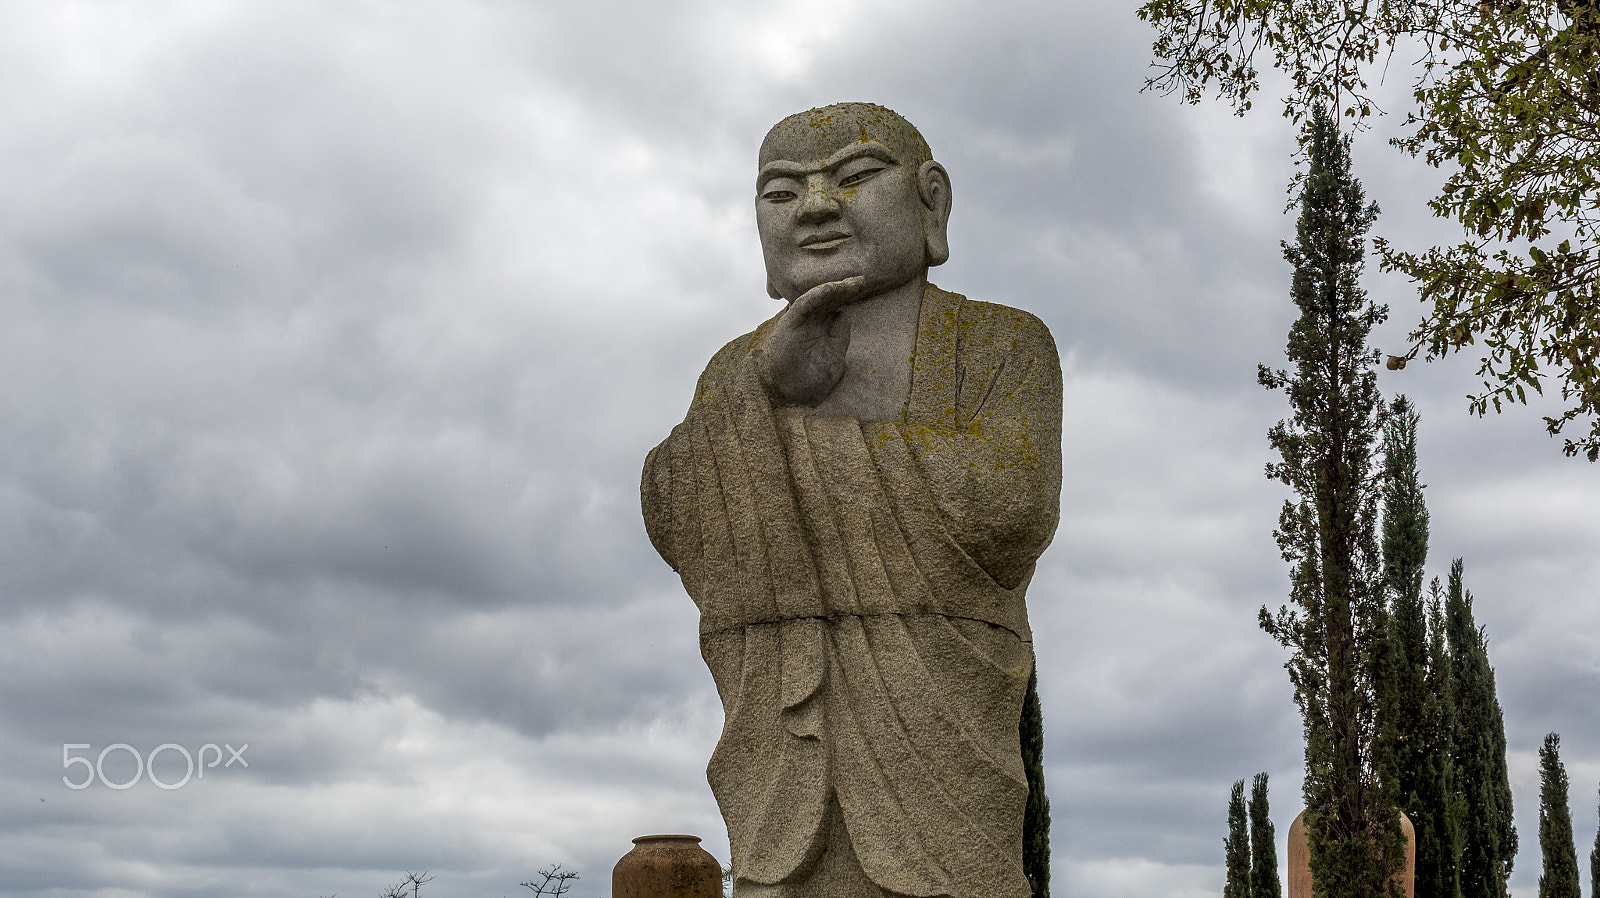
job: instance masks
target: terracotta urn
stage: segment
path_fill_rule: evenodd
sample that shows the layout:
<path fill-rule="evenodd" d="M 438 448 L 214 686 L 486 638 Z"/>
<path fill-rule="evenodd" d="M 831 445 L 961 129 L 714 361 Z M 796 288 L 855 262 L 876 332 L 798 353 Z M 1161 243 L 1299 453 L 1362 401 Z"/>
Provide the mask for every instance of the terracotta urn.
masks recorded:
<path fill-rule="evenodd" d="M 641 836 L 632 840 L 635 847 L 618 861 L 613 871 L 612 898 L 722 898 L 722 868 L 714 857 L 699 846 L 700 838 L 692 835 L 669 834 Z"/>
<path fill-rule="evenodd" d="M 1287 850 L 1288 898 L 1313 898 L 1313 888 L 1309 860 L 1309 838 L 1303 810 L 1292 822 L 1287 839 Z M 1415 891 L 1414 883 L 1416 848 L 1414 827 L 1408 816 L 1401 812 L 1400 819 L 1402 834 L 1405 844 L 1405 855 L 1403 868 L 1395 874 L 1405 898 L 1413 898 Z"/>

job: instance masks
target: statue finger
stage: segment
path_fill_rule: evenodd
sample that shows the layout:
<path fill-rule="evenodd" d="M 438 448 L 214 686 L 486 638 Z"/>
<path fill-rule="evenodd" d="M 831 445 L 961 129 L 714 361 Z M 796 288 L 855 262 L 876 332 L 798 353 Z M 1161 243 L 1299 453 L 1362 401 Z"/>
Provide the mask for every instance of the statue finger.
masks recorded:
<path fill-rule="evenodd" d="M 865 281 L 864 276 L 854 276 L 849 278 L 824 283 L 810 289 L 795 301 L 792 311 L 801 318 L 831 317 L 841 307 L 860 295 Z"/>

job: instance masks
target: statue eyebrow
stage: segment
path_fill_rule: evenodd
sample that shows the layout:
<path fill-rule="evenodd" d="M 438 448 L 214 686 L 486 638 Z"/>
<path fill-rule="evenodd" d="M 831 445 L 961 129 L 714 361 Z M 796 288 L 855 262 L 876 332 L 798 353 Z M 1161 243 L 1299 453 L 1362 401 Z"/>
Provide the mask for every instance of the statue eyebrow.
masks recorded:
<path fill-rule="evenodd" d="M 757 193 L 761 192 L 768 180 L 785 177 L 801 180 L 813 173 L 834 170 L 855 159 L 863 157 L 875 158 L 891 165 L 899 164 L 899 159 L 884 145 L 875 139 L 847 146 L 836 152 L 819 166 L 807 168 L 786 160 L 776 160 L 762 167 L 757 180 Z"/>

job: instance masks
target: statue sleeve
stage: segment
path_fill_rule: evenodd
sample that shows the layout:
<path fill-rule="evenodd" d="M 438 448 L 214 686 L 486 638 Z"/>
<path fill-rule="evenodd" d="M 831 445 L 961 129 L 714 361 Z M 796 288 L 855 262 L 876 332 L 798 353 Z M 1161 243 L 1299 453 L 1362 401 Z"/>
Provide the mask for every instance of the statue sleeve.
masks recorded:
<path fill-rule="evenodd" d="M 1047 328 L 1034 315 L 1001 306 L 965 301 L 952 350 L 941 361 L 936 339 L 925 349 L 935 357 L 918 366 L 918 381 L 906 423 L 874 424 L 866 428 L 881 456 L 880 469 L 893 478 L 912 480 L 902 488 L 920 487 L 930 495 L 954 541 L 1003 588 L 1013 589 L 1030 574 L 1034 562 L 1051 541 L 1058 522 L 1061 467 L 1062 374 L 1056 348 Z M 889 433 L 895 434 L 912 462 L 916 477 L 906 478 L 897 473 Z M 944 403 L 929 403 L 929 397 L 944 397 Z"/>
<path fill-rule="evenodd" d="M 647 458 L 641 482 L 641 497 L 647 532 L 655 548 L 682 578 L 687 591 L 703 612 L 702 625 L 709 630 L 741 621 L 804 615 L 814 604 L 818 588 L 801 510 L 797 505 L 774 412 L 755 372 L 749 349 L 754 333 L 733 341 L 715 356 L 702 376 L 687 416 Z"/>
<path fill-rule="evenodd" d="M 672 569 L 682 575 L 703 541 L 700 522 L 700 485 L 709 475 L 718 481 L 712 451 L 735 435 L 728 425 L 736 407 L 749 405 L 735 383 L 740 367 L 747 367 L 749 334 L 725 345 L 711 360 L 699 378 L 686 418 L 673 429 L 670 435 L 647 455 L 641 479 L 641 504 L 646 530 L 653 546 Z"/>

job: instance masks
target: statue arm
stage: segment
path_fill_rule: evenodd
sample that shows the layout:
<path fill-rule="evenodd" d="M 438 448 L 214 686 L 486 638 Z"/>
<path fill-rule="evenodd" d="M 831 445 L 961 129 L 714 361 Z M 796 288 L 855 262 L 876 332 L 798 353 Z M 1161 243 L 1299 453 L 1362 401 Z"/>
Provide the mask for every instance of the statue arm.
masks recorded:
<path fill-rule="evenodd" d="M 730 392 L 743 396 L 747 404 L 757 396 L 763 410 L 767 405 L 758 383 L 754 360 L 750 356 L 750 346 L 757 332 L 743 335 L 722 347 L 713 357 L 698 379 L 694 396 L 683 421 L 672 429 L 672 433 L 647 455 L 641 477 L 641 505 L 647 534 L 654 548 L 673 570 L 684 574 L 683 565 L 692 561 L 701 527 L 699 503 L 700 481 L 710 460 L 703 456 L 712 432 L 722 433 L 724 440 L 731 435 L 717 429 L 711 407 L 719 404 L 714 396 L 726 397 Z"/>
<path fill-rule="evenodd" d="M 1062 378 L 1056 349 L 1047 329 L 1033 315 L 990 305 L 1004 313 L 964 336 L 957 416 L 954 426 L 934 426 L 916 423 L 870 425 L 868 429 L 895 433 L 905 442 L 953 538 L 998 584 L 1011 589 L 1023 580 L 1052 539 L 1060 515 Z"/>
<path fill-rule="evenodd" d="M 652 450 L 647 456 L 641 478 L 641 505 L 647 534 L 654 548 L 674 571 L 678 570 L 672 537 L 673 521 L 670 480 L 672 445 L 677 428 L 675 433 Z"/>

